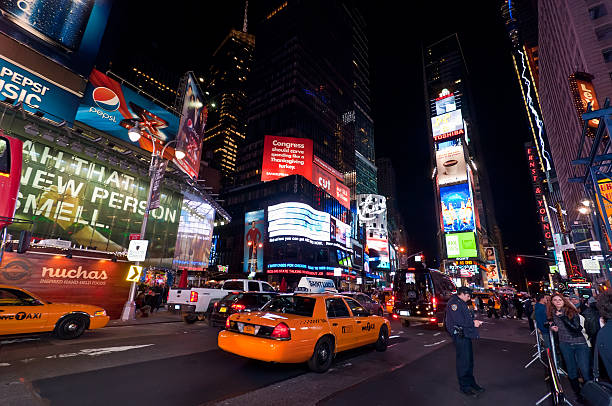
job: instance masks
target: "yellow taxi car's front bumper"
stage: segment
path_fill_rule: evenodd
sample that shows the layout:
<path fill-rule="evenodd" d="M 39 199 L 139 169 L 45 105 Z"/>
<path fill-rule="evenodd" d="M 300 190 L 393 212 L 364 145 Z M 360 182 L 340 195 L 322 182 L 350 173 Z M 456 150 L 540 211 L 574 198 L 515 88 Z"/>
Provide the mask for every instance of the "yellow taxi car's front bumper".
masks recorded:
<path fill-rule="evenodd" d="M 109 321 L 109 316 L 104 315 L 106 316 L 94 316 L 90 317 L 89 329 L 91 330 L 93 329 L 97 329 L 105 327 Z"/>
<path fill-rule="evenodd" d="M 290 340 L 283 341 L 266 338 L 262 338 L 225 330 L 218 334 L 218 346 L 225 351 L 248 358 L 269 362 L 288 363 L 299 363 L 308 361 L 312 356 L 314 349 L 314 343 L 304 343 L 300 345 Z"/>

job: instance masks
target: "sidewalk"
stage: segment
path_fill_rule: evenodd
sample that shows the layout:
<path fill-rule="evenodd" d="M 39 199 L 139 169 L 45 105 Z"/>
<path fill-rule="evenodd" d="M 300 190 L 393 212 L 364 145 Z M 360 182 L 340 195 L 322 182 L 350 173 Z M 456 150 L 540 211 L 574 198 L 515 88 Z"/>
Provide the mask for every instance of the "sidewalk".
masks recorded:
<path fill-rule="evenodd" d="M 142 317 L 138 316 L 137 318 L 133 320 L 123 321 L 119 319 L 110 320 L 106 327 L 114 327 L 132 325 L 141 325 L 162 323 L 179 322 L 184 322 L 180 314 L 181 313 L 171 313 L 164 307 L 146 317 Z"/>

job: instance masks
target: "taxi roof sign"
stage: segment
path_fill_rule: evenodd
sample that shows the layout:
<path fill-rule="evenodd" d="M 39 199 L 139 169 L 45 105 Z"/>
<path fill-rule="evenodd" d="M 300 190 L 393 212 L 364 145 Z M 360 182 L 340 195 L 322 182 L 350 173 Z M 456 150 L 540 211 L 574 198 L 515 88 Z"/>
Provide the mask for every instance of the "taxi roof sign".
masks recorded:
<path fill-rule="evenodd" d="M 334 293 L 338 292 L 335 286 L 334 281 L 330 279 L 311 277 L 302 277 L 298 285 L 295 290 L 296 293 L 300 292 L 313 293 L 327 293 L 329 292 Z"/>

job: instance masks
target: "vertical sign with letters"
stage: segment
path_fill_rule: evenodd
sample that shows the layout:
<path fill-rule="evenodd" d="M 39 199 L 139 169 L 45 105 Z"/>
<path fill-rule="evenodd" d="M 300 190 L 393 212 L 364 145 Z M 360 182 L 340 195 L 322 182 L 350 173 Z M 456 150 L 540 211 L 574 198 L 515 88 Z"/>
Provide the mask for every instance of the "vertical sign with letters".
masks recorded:
<path fill-rule="evenodd" d="M 541 225 L 545 241 L 547 247 L 553 247 L 554 246 L 551 226 L 548 217 L 548 211 L 547 211 L 543 188 L 541 182 L 541 175 L 540 168 L 538 164 L 538 156 L 535 147 L 530 143 L 526 143 L 525 146 L 530 174 L 530 177 L 532 184 L 537 205 L 538 218 Z"/>

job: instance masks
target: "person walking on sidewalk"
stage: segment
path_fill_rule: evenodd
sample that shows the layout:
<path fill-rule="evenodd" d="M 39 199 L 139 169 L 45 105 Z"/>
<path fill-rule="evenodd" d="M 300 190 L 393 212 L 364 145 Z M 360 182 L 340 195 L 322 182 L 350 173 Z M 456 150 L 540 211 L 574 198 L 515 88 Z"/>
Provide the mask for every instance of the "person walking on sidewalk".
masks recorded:
<path fill-rule="evenodd" d="M 467 303 L 470 300 L 472 293 L 471 289 L 464 287 L 459 287 L 456 294 L 451 297 L 447 304 L 445 319 L 446 329 L 452 337 L 456 351 L 456 371 L 460 389 L 463 394 L 470 396 L 477 397 L 480 393 L 484 392 L 484 388 L 480 387 L 476 382 L 473 373 L 474 366 L 473 361 L 472 339 L 479 338 L 478 328 L 483 321 L 475 320 L 473 314 L 469 309 Z"/>
<path fill-rule="evenodd" d="M 531 297 L 527 297 L 525 301 L 524 302 L 524 308 L 525 314 L 527 317 L 529 325 L 529 328 L 531 332 L 534 330 L 534 320 L 532 317 L 534 310 L 532 299 Z"/>
<path fill-rule="evenodd" d="M 535 311 L 534 309 L 536 325 L 542 335 L 545 344 L 547 348 L 551 348 L 550 335 L 548 325 L 547 306 L 548 308 L 549 296 L 542 294 L 537 294 L 536 297 Z"/>
<path fill-rule="evenodd" d="M 612 377 L 612 294 L 608 293 L 603 293 L 597 296 L 597 307 L 604 323 L 604 325 L 597 334 L 596 344 L 598 351 L 609 377 Z"/>
<path fill-rule="evenodd" d="M 584 382 L 592 380 L 590 343 L 585 337 L 581 323 L 580 316 L 577 310 L 574 306 L 568 299 L 557 293 L 552 296 L 547 311 L 548 318 L 551 322 L 550 329 L 554 332 L 558 333 L 559 339 L 559 345 L 566 367 L 571 386 L 579 401 L 582 401 L 580 385 L 578 379 L 578 369 L 582 375 Z"/>
<path fill-rule="evenodd" d="M 521 300 L 518 296 L 515 296 L 514 301 L 514 306 L 516 310 L 516 315 L 517 319 L 522 320 L 523 312 L 523 304 Z"/>
<path fill-rule="evenodd" d="M 500 300 L 500 314 L 502 318 L 507 318 L 508 316 L 508 301 L 506 296 L 504 295 L 503 295 Z"/>
<path fill-rule="evenodd" d="M 489 296 L 489 298 L 487 304 L 488 308 L 487 312 L 488 318 L 490 318 L 495 315 L 495 319 L 499 319 L 499 315 L 497 312 L 496 307 L 495 309 L 496 304 L 493 296 Z"/>

